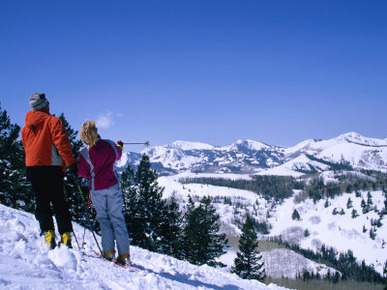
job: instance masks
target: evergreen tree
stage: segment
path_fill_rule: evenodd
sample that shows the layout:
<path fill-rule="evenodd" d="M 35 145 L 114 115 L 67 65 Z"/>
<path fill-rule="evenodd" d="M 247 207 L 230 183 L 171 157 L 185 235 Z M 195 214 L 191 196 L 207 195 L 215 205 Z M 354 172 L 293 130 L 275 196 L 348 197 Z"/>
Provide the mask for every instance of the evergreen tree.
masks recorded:
<path fill-rule="evenodd" d="M 162 240 L 163 231 L 163 227 L 166 223 L 166 202 L 162 197 L 164 188 L 160 187 L 157 182 L 158 175 L 155 170 L 151 169 L 151 164 L 148 156 L 144 154 L 135 174 L 131 168 L 127 168 L 123 173 L 123 181 L 121 181 L 121 186 L 124 193 L 124 214 L 130 236 L 134 244 L 146 249 L 157 252 L 162 252 L 165 244 L 169 241 Z"/>
<path fill-rule="evenodd" d="M 0 105 L 0 203 L 15 208 L 22 209 L 26 211 L 33 212 L 34 210 L 34 200 L 28 183 L 26 179 L 25 172 L 24 151 L 23 146 L 19 138 L 20 127 L 16 124 L 12 124 L 6 110 L 2 110 Z"/>
<path fill-rule="evenodd" d="M 368 192 L 367 195 L 367 205 L 373 205 L 372 197 L 371 192 Z"/>
<path fill-rule="evenodd" d="M 142 219 L 141 221 L 140 208 L 141 206 L 138 201 L 138 197 L 134 181 L 134 177 L 135 173 L 132 167 L 129 164 L 122 173 L 121 178 L 120 184 L 123 194 L 123 212 L 125 219 L 126 224 L 131 242 L 135 245 L 140 245 L 142 239 L 146 239 L 144 232 L 144 225 Z"/>
<path fill-rule="evenodd" d="M 178 204 L 174 195 L 172 195 L 164 208 L 163 216 L 165 217 L 162 222 L 161 227 L 160 237 L 162 241 L 165 241 L 162 246 L 162 253 L 178 258 L 183 258 L 182 249 L 183 241 L 182 237 L 183 229 L 183 217 Z"/>
<path fill-rule="evenodd" d="M 353 207 L 352 201 L 351 198 L 348 198 L 347 203 L 347 209 L 349 209 Z"/>
<path fill-rule="evenodd" d="M 357 218 L 355 217 L 359 216 L 356 210 L 354 208 L 351 213 L 352 218 Z"/>
<path fill-rule="evenodd" d="M 369 211 L 369 205 L 367 204 L 366 203 L 364 199 L 362 199 L 361 204 L 363 214 L 367 214 Z"/>
<path fill-rule="evenodd" d="M 292 219 L 294 220 L 298 220 L 299 221 L 301 219 L 299 213 L 295 208 L 292 214 Z"/>
<path fill-rule="evenodd" d="M 185 215 L 185 227 L 183 232 L 184 240 L 184 258 L 193 264 L 200 265 L 207 264 L 211 266 L 219 265 L 222 266 L 222 264 L 215 261 L 215 258 L 225 253 L 222 245 L 227 242 L 225 239 L 225 234 L 219 234 L 219 216 L 216 211 L 211 202 L 211 197 L 203 197 L 200 201 L 200 205 L 196 207 L 191 197 L 189 197 L 188 209 Z"/>
<path fill-rule="evenodd" d="M 375 229 L 371 228 L 369 232 L 369 235 L 372 240 L 375 240 L 376 236 L 376 232 Z"/>
<path fill-rule="evenodd" d="M 264 280 L 266 276 L 265 272 L 264 265 L 261 254 L 258 250 L 258 244 L 257 235 L 254 229 L 253 223 L 250 217 L 248 215 L 242 229 L 242 234 L 240 238 L 239 245 L 239 250 L 237 253 L 237 257 L 234 261 L 234 265 L 231 270 L 232 272 L 245 279 L 255 279 L 260 281 Z"/>
<path fill-rule="evenodd" d="M 123 193 L 123 212 L 128 230 L 130 229 L 129 234 L 133 235 L 135 226 L 136 224 L 135 215 L 138 211 L 137 206 L 139 206 L 137 199 L 137 194 L 134 185 L 134 170 L 129 164 L 124 170 L 121 175 L 120 186 Z M 133 239 L 133 236 L 130 238 Z"/>

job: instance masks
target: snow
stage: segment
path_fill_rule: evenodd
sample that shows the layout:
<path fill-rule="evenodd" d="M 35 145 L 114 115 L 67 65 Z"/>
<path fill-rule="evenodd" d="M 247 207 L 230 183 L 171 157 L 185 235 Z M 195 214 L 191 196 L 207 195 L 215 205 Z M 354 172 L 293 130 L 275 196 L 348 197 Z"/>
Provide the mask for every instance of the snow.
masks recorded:
<path fill-rule="evenodd" d="M 294 154 L 297 150 L 301 150 L 301 152 L 314 155 L 318 158 L 324 159 L 331 162 L 340 163 L 342 160 L 349 161 L 354 168 L 365 168 L 375 170 L 385 170 L 387 168 L 385 167 L 387 158 L 387 145 L 385 141 L 380 139 L 364 137 L 354 132 L 350 132 L 328 140 L 322 140 L 317 142 L 313 142 L 310 140 L 305 141 L 294 147 L 285 150 L 286 154 Z"/>
<path fill-rule="evenodd" d="M 92 253 L 92 249 L 96 250 L 97 248 L 90 232 L 86 230 L 85 247 L 81 252 L 73 239 L 74 248 L 58 247 L 53 250 L 48 250 L 42 236 L 39 235 L 38 224 L 33 215 L 0 205 L 0 288 L 15 289 L 153 289 L 272 289 L 285 289 L 272 284 L 267 286 L 255 280 L 244 280 L 235 275 L 221 269 L 216 269 L 205 265 L 200 267 L 171 257 L 151 252 L 132 246 L 131 251 L 132 259 L 138 268 L 138 272 L 132 272 L 127 269 L 120 268 L 111 263 L 98 258 Z M 81 226 L 74 224 L 76 235 L 80 241 L 83 236 L 84 230 Z"/>
<path fill-rule="evenodd" d="M 165 177 L 159 177 L 158 184 L 165 188 L 164 197 L 167 198 L 173 194 L 177 195 L 177 199 L 184 204 L 187 200 L 188 195 L 201 197 L 206 196 L 210 196 L 215 199 L 221 197 L 226 197 L 231 200 L 232 205 L 214 201 L 213 204 L 220 217 L 221 227 L 220 231 L 227 234 L 230 237 L 238 237 L 241 233 L 241 229 L 236 225 L 236 220 L 243 220 L 247 211 L 259 220 L 263 220 L 269 210 L 275 219 L 283 213 L 283 219 L 280 218 L 278 223 L 273 222 L 273 226 L 278 227 L 279 231 L 284 230 L 289 232 L 287 236 L 288 240 L 293 234 L 293 241 L 299 241 L 304 234 L 304 229 L 295 223 L 294 228 L 287 229 L 293 208 L 293 198 L 288 200 L 289 206 L 282 206 L 272 209 L 271 204 L 257 194 L 250 191 L 209 185 L 199 184 L 182 184 L 178 181 L 183 177 L 221 177 L 226 178 L 226 176 L 236 179 L 241 179 L 234 175 L 196 174 L 187 172 L 178 175 Z M 322 264 L 316 263 L 297 254 L 290 250 L 282 249 L 279 251 L 272 250 L 268 252 L 263 251 L 261 252 L 264 259 L 266 274 L 274 278 L 284 277 L 293 279 L 305 270 L 316 273 L 318 272 L 322 276 L 326 275 L 328 267 Z M 237 244 L 233 244 L 227 249 L 227 253 L 217 259 L 226 265 L 228 270 L 232 267 L 236 258 Z M 239 209 L 238 213 L 235 212 L 234 204 L 240 204 L 244 205 L 244 209 Z M 292 261 L 289 267 L 284 267 L 284 260 Z M 263 235 L 259 234 L 261 238 L 266 239 Z M 332 274 L 335 270 L 329 268 Z M 284 223 L 281 228 L 281 222 Z M 273 233 L 277 233 L 274 229 Z M 282 236 L 285 233 L 281 232 Z"/>
<path fill-rule="evenodd" d="M 387 260 L 386 245 L 382 244 L 387 241 L 387 224 L 384 218 L 381 227 L 377 229 L 376 239 L 372 240 L 369 235 L 371 219 L 378 220 L 378 215 L 375 211 L 371 211 L 366 214 L 362 214 L 361 199 L 367 200 L 368 191 L 361 191 L 362 197 L 356 197 L 354 193 L 346 193 L 329 200 L 330 205 L 325 209 L 325 199 L 314 204 L 312 200 L 308 199 L 296 203 L 295 198 L 303 192 L 295 189 L 293 196 L 274 206 L 259 195 L 251 191 L 201 184 L 180 184 L 179 179 L 186 177 L 218 177 L 234 179 L 250 178 L 246 175 L 240 177 L 236 174 L 198 174 L 186 172 L 173 176 L 159 177 L 158 183 L 165 188 L 164 195 L 165 199 L 174 193 L 182 203 L 186 202 L 188 195 L 201 197 L 208 196 L 215 198 L 227 197 L 232 204 L 224 204 L 220 202 L 214 202 L 214 206 L 219 214 L 221 223 L 221 232 L 225 233 L 230 237 L 238 237 L 241 233 L 238 222 L 243 221 L 247 212 L 259 221 L 265 220 L 269 212 L 270 216 L 267 221 L 272 227 L 268 236 L 260 234 L 259 238 L 264 240 L 268 237 L 279 236 L 283 239 L 296 244 L 305 249 L 318 250 L 324 244 L 328 247 L 334 248 L 339 252 L 346 252 L 352 250 L 359 263 L 364 259 L 367 265 L 374 264 L 376 272 L 383 273 L 383 263 Z M 224 263 L 229 267 L 233 265 L 236 254 L 237 245 L 233 244 L 226 254 L 219 259 Z M 263 257 L 272 263 L 266 272 L 272 276 L 276 276 L 278 272 L 282 272 L 282 265 L 279 261 L 276 266 L 270 256 L 274 253 L 268 254 L 263 252 Z M 371 191 L 373 204 L 380 212 L 384 207 L 384 196 L 382 191 Z M 300 269 L 314 269 L 315 274 L 318 269 L 324 269 L 324 265 L 315 265 L 310 261 L 297 262 Z M 326 171 L 321 175 L 325 183 L 337 182 L 332 172 Z M 292 220 L 292 214 L 296 208 L 301 217 L 300 221 Z M 287 271 L 286 277 L 294 278 L 297 274 L 295 267 L 293 271 Z M 345 211 L 344 215 L 332 215 L 334 208 Z M 347 209 L 348 197 L 352 200 L 353 208 Z M 352 209 L 356 210 L 359 216 L 355 218 L 351 217 Z M 244 206 L 236 211 L 236 203 Z M 305 230 L 310 232 L 310 236 L 304 237 Z M 363 234 L 363 225 L 367 227 L 367 232 Z M 292 254 L 288 254 L 289 257 L 297 257 Z"/>
<path fill-rule="evenodd" d="M 244 140 L 240 139 L 233 143 L 233 144 L 221 147 L 219 147 L 216 149 L 223 151 L 229 151 L 238 150 L 239 145 L 240 146 L 244 146 L 249 149 L 258 151 L 264 149 L 264 148 L 268 148 L 271 147 L 261 142 L 248 139 L 246 140 Z"/>
<path fill-rule="evenodd" d="M 205 143 L 195 142 L 185 141 L 177 140 L 171 144 L 172 147 L 177 148 L 183 150 L 213 150 L 215 147 L 211 145 Z"/>
<path fill-rule="evenodd" d="M 365 137 L 355 132 L 349 132 L 339 136 L 337 139 L 340 139 L 351 142 L 362 144 L 369 146 L 387 146 L 387 141 L 385 140 L 377 139 L 375 138 Z"/>
<path fill-rule="evenodd" d="M 252 180 L 251 176 L 247 174 L 243 174 L 223 173 L 195 173 L 188 171 L 182 173 L 171 176 L 168 178 L 163 177 L 162 179 L 170 179 L 175 181 L 179 181 L 180 179 L 189 178 L 218 178 L 234 180 Z"/>
<path fill-rule="evenodd" d="M 314 250 L 319 249 L 323 243 L 328 247 L 332 247 L 341 252 L 346 252 L 350 249 L 359 261 L 365 260 L 367 265 L 374 264 L 376 272 L 382 273 L 384 263 L 387 259 L 387 249 L 383 245 L 383 241 L 387 242 L 387 225 L 377 228 L 377 237 L 373 241 L 369 236 L 369 231 L 363 234 L 363 224 L 369 230 L 371 227 L 370 223 L 371 219 L 378 219 L 378 214 L 373 211 L 366 214 L 362 214 L 361 201 L 363 198 L 367 202 L 367 192 L 362 192 L 362 197 L 356 197 L 355 194 L 344 194 L 333 199 L 329 199 L 330 206 L 324 208 L 325 200 L 321 200 L 314 204 L 312 200 L 308 199 L 300 203 L 294 203 L 294 197 L 286 199 L 284 203 L 278 206 L 272 214 L 270 222 L 273 226 L 269 236 L 280 236 L 285 240 L 299 244 L 303 248 L 308 248 Z M 380 190 L 371 192 L 374 205 L 375 204 L 380 211 L 383 207 L 384 196 Z M 300 221 L 290 219 L 295 208 L 299 212 L 301 219 Z M 333 215 L 332 212 L 335 207 L 339 211 L 344 208 L 345 215 Z M 349 197 L 353 203 L 353 208 L 347 209 L 347 203 Z M 356 210 L 359 216 L 353 219 L 351 216 L 352 209 Z M 304 231 L 307 229 L 311 233 L 309 237 L 304 237 Z M 381 223 L 385 223 L 384 219 Z"/>
<path fill-rule="evenodd" d="M 322 277 L 326 277 L 328 273 L 333 274 L 337 272 L 336 270 L 325 265 L 317 263 L 305 258 L 301 255 L 287 249 L 282 248 L 261 252 L 265 262 L 265 270 L 270 273 L 272 278 L 285 278 L 296 279 L 298 275 L 302 275 L 305 270 L 311 273 L 318 274 Z M 280 263 L 281 267 L 277 267 Z"/>
<path fill-rule="evenodd" d="M 328 140 L 309 139 L 289 148 L 268 145 L 258 141 L 250 140 L 238 140 L 230 145 L 219 147 L 204 143 L 179 140 L 163 146 L 158 146 L 144 149 L 141 153 L 147 154 L 152 162 L 161 164 L 167 170 L 165 174 L 181 173 L 185 171 L 228 173 L 245 173 L 254 174 L 298 176 L 302 173 L 296 171 L 300 168 L 308 169 L 310 164 L 322 172 L 327 165 L 322 162 L 310 160 L 306 155 L 311 155 L 319 159 L 334 163 L 349 163 L 354 169 L 367 169 L 387 172 L 387 143 L 385 139 L 368 138 L 354 132 L 350 132 Z M 123 166 L 129 162 L 136 163 L 141 156 L 140 154 L 124 159 L 128 162 L 122 162 L 119 164 Z M 299 157 L 303 159 L 300 163 Z"/>
<path fill-rule="evenodd" d="M 285 154 L 288 155 L 294 154 L 298 152 L 303 152 L 310 148 L 310 146 L 316 142 L 316 141 L 312 139 L 308 139 L 292 147 L 288 148 L 285 149 Z"/>

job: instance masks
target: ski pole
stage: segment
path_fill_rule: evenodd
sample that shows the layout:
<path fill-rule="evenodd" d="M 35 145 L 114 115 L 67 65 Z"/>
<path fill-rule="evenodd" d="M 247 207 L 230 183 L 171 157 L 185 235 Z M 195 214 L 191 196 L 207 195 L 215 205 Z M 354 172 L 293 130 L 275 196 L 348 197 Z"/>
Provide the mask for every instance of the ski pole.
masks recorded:
<path fill-rule="evenodd" d="M 85 238 L 86 228 L 84 228 L 84 230 L 82 242 L 82 250 L 84 248 L 85 242 Z"/>
<path fill-rule="evenodd" d="M 74 226 L 73 228 L 73 232 L 72 232 L 74 236 L 76 242 L 79 250 L 81 250 L 79 245 L 77 237 L 75 233 Z M 67 196 L 66 187 L 67 186 L 63 185 L 63 188 L 65 196 Z"/>
<path fill-rule="evenodd" d="M 85 242 L 85 238 L 86 228 L 84 228 L 84 230 L 82 242 L 82 249 L 84 246 Z M 87 212 L 90 208 L 90 204 L 91 198 L 90 192 L 89 195 L 87 205 Z"/>
<path fill-rule="evenodd" d="M 103 256 L 103 253 L 98 242 L 94 232 L 92 228 L 92 224 L 86 207 L 85 211 L 86 213 L 86 219 L 89 224 L 90 228 L 91 231 L 98 248 L 102 256 Z M 83 192 L 79 184 L 78 185 L 78 189 L 80 193 L 82 199 L 84 203 L 84 207 L 86 203 L 86 201 L 83 195 Z"/>
<path fill-rule="evenodd" d="M 143 145 L 147 147 L 150 145 L 150 142 L 148 141 L 144 142 L 122 142 L 122 144 L 127 145 Z"/>
<path fill-rule="evenodd" d="M 75 233 L 75 230 L 73 230 L 73 234 L 77 244 L 79 250 L 81 250 L 80 245 L 79 245 L 77 237 Z"/>

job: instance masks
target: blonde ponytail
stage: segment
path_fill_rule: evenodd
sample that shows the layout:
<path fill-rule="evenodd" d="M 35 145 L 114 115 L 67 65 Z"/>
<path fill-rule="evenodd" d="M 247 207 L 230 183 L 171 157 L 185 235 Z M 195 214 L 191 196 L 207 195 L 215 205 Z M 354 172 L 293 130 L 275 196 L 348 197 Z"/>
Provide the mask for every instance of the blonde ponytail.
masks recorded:
<path fill-rule="evenodd" d="M 82 125 L 80 136 L 82 141 L 87 144 L 91 147 L 95 146 L 96 143 L 98 139 L 98 129 L 97 129 L 95 121 L 91 120 L 89 120 Z"/>

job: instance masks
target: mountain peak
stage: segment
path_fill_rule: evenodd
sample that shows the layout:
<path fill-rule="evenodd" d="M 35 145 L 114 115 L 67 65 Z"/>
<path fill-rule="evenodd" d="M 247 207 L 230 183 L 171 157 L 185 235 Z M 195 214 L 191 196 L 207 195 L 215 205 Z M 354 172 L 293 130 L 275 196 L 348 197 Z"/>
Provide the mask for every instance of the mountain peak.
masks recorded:
<path fill-rule="evenodd" d="M 363 136 L 358 133 L 354 132 L 348 132 L 337 137 L 336 140 L 340 140 L 352 143 L 369 146 L 386 146 L 386 140 L 379 139 L 366 137 Z"/>
<path fill-rule="evenodd" d="M 229 173 L 252 174 L 270 169 L 271 174 L 276 173 L 289 175 L 292 171 L 298 175 L 305 168 L 311 168 L 310 172 L 327 170 L 327 162 L 333 164 L 340 164 L 344 161 L 356 169 L 369 169 L 387 172 L 387 140 L 365 137 L 355 132 L 349 132 L 331 139 L 323 140 L 309 139 L 289 148 L 268 145 L 258 141 L 240 139 L 229 145 L 221 147 L 199 142 L 195 142 L 178 140 L 166 145 L 147 148 L 141 151 L 149 156 L 152 162 L 158 166 L 159 173 L 168 175 L 191 171 L 197 173 Z M 131 163 L 139 163 L 140 154 L 127 157 Z M 316 159 L 300 160 L 296 159 L 301 155 L 314 156 Z M 292 168 L 302 168 L 296 172 Z M 274 167 L 278 167 L 279 171 L 274 171 Z M 292 166 L 297 163 L 296 167 Z"/>
<path fill-rule="evenodd" d="M 270 146 L 258 141 L 250 140 L 251 139 L 244 140 L 240 139 L 228 146 L 223 147 L 228 150 L 237 150 L 241 147 L 244 147 L 250 150 L 253 150 L 258 151 L 263 149 L 264 148 L 270 147 Z"/>
<path fill-rule="evenodd" d="M 185 141 L 181 140 L 178 140 L 171 143 L 170 146 L 177 149 L 186 150 L 211 150 L 215 147 L 209 144 L 198 142 Z"/>
<path fill-rule="evenodd" d="M 343 139 L 349 141 L 354 141 L 352 142 L 358 141 L 356 142 L 363 141 L 366 139 L 366 138 L 358 133 L 356 132 L 350 132 L 343 134 L 339 136 L 338 135 L 338 139 Z"/>

